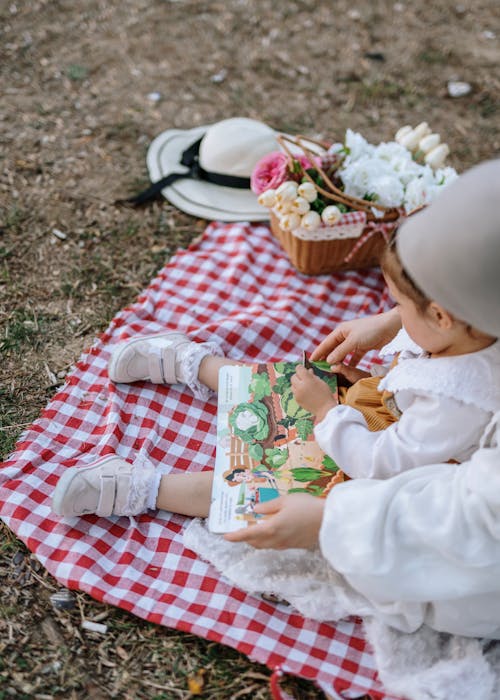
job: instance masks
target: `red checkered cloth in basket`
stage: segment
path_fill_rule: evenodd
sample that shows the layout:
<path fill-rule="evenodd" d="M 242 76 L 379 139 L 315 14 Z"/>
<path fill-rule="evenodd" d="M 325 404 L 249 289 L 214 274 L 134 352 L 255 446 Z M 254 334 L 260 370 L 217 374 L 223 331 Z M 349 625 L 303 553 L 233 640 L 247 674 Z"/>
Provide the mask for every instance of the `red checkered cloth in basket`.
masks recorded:
<path fill-rule="evenodd" d="M 335 624 L 320 624 L 234 588 L 182 544 L 183 517 L 155 511 L 133 519 L 88 517 L 68 520 L 58 518 L 51 510 L 51 497 L 57 481 L 67 466 L 84 465 L 113 450 L 130 461 L 144 454 L 155 463 L 168 463 L 174 471 L 211 469 L 215 452 L 215 400 L 205 403 L 195 399 L 182 388 L 147 384 L 113 385 L 107 378 L 107 363 L 113 344 L 129 336 L 177 328 L 196 340 L 217 339 L 228 356 L 241 361 L 299 359 L 303 350 L 310 351 L 340 320 L 382 311 L 389 305 L 379 270 L 308 277 L 293 269 L 266 225 L 211 223 L 199 241 L 175 255 L 133 305 L 119 312 L 103 335 L 77 363 L 64 386 L 17 444 L 16 450 L 0 469 L 0 516 L 61 584 L 122 608 L 142 618 L 234 647 L 259 663 L 313 680 L 333 697 L 355 697 L 369 692 L 377 700 L 386 696 L 377 678 L 373 656 L 364 639 L 360 620 L 352 619 Z"/>

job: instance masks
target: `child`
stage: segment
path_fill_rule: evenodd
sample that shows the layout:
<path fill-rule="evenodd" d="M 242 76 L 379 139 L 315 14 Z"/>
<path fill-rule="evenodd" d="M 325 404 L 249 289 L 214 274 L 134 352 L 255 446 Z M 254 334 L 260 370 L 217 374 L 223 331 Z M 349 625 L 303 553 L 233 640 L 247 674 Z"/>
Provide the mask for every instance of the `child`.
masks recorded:
<path fill-rule="evenodd" d="M 478 446 L 482 435 L 494 412 L 500 409 L 500 344 L 494 335 L 476 328 L 473 316 L 463 322 L 438 302 L 428 298 L 407 273 L 399 258 L 396 237 L 386 252 L 383 267 L 388 286 L 397 306 L 403 329 L 386 348 L 386 352 L 399 353 L 398 363 L 380 382 L 377 390 L 378 379 L 364 376 L 345 393 L 344 405 L 336 406 L 327 384 L 300 366 L 292 382 L 296 401 L 316 416 L 315 437 L 323 448 L 350 477 L 386 478 L 411 468 L 437 462 L 459 462 L 469 459 Z M 57 484 L 53 502 L 54 510 L 61 515 L 81 515 L 86 513 L 132 515 L 155 507 L 187 515 L 205 517 L 209 510 L 212 476 L 210 472 L 187 474 L 167 474 L 168 465 L 156 469 L 148 462 L 135 467 L 117 456 L 109 455 L 90 465 L 68 469 Z M 194 343 L 179 332 L 129 339 L 118 346 L 110 359 L 109 376 L 115 383 L 142 380 L 170 383 L 185 382 L 199 397 L 206 398 L 218 387 L 218 370 L 223 364 L 236 364 L 223 356 L 213 343 Z M 462 278 L 458 274 L 446 280 L 450 296 L 460 296 Z M 227 539 L 248 539 L 244 532 L 228 534 Z"/>
<path fill-rule="evenodd" d="M 386 478 L 413 467 L 445 461 L 462 462 L 470 458 L 477 448 L 483 433 L 494 412 L 500 408 L 500 342 L 490 334 L 482 332 L 456 317 L 440 304 L 428 298 L 411 279 L 401 264 L 396 247 L 397 234 L 386 249 L 382 262 L 382 267 L 389 290 L 397 306 L 403 328 L 389 344 L 382 348 L 381 354 L 399 353 L 397 364 L 381 380 L 377 377 L 362 378 L 345 393 L 344 405 L 336 406 L 321 380 L 299 366 L 292 383 L 295 399 L 316 417 L 315 437 L 322 448 L 352 478 Z M 450 281 L 460 295 L 460 278 Z"/>
<path fill-rule="evenodd" d="M 408 633 L 425 624 L 441 632 L 500 639 L 500 595 L 497 588 L 500 574 L 500 410 L 496 411 L 481 439 L 479 449 L 463 464 L 430 464 L 384 479 L 353 479 L 334 487 L 326 499 L 295 493 L 255 507 L 260 513 L 273 513 L 272 517 L 232 534 L 231 539 L 245 540 L 258 548 L 321 548 L 316 553 L 290 549 L 283 553 L 237 548 L 206 532 L 195 519 L 188 527 L 187 546 L 195 544 L 189 531 L 198 526 L 196 552 L 217 564 L 213 550 L 218 542 L 232 550 L 217 561 L 232 563 L 231 580 L 247 590 L 262 583 L 267 571 L 273 593 L 283 595 L 306 615 L 332 621 L 347 614 L 369 615 Z M 493 371 L 481 358 L 495 352 L 500 331 L 500 226 L 498 208 L 500 197 L 500 159 L 484 163 L 458 178 L 436 201 L 402 225 L 396 241 L 396 252 L 411 280 L 433 300 L 424 310 L 408 305 L 412 289 L 400 290 L 387 267 L 399 311 L 341 324 L 314 352 L 313 360 L 325 356 L 338 363 L 351 353 L 356 359 L 371 348 L 380 348 L 396 331 L 400 319 L 418 333 L 418 341 L 427 346 L 427 333 L 431 333 L 428 356 L 407 359 L 401 354 L 396 369 L 415 362 L 448 367 L 455 359 L 460 374 L 464 359 L 478 362 L 472 377 L 469 370 L 461 377 L 469 386 L 466 394 L 471 420 L 475 420 L 478 399 L 471 397 L 470 387 L 489 401 L 497 395 L 498 367 Z M 179 511 L 175 490 L 193 487 L 190 498 L 198 503 L 183 512 L 202 515 L 210 473 L 157 476 L 160 492 L 150 480 L 149 499 L 131 497 L 134 467 L 118 458 L 108 457 L 99 464 L 67 470 L 56 488 L 54 507 L 62 514 L 121 513 L 151 505 Z M 126 348 L 139 348 L 139 341 L 127 341 L 114 357 L 127 357 L 123 378 L 131 380 L 148 376 L 148 362 L 157 370 L 146 341 L 139 354 Z M 186 363 L 179 358 L 174 370 L 165 371 L 165 361 L 172 358 L 171 353 L 160 351 L 159 379 L 204 379 L 207 359 L 196 368 L 193 345 L 182 341 L 193 353 Z M 328 409 L 324 400 L 317 410 L 328 411 L 318 427 L 348 409 L 344 406 Z M 445 439 L 449 454 L 457 453 L 457 444 L 463 441 L 457 430 Z M 396 396 L 407 413 L 408 389 L 396 387 Z M 382 466 L 385 470 L 394 458 L 402 469 L 401 452 L 390 453 Z M 427 424 L 431 430 L 445 417 L 429 412 Z M 449 398 L 459 401 L 454 395 L 458 382 L 451 372 Z M 439 380 L 438 400 L 447 386 L 435 372 L 431 380 Z M 446 354 L 457 349 L 457 337 L 464 354 Z M 297 394 L 301 394 L 303 377 L 298 376 Z M 359 418 L 364 438 L 369 434 Z M 239 581 L 233 560 L 239 561 Z M 466 325 L 453 325 L 460 318 Z M 472 448 L 462 445 L 464 454 Z M 480 412 L 492 413 L 479 405 Z"/>

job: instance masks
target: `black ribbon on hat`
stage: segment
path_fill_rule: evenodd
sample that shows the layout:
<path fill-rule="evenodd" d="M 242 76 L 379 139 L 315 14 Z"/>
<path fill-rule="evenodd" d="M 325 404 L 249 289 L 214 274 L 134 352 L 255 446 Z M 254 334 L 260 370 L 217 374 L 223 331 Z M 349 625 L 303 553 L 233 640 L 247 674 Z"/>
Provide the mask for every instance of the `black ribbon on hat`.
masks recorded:
<path fill-rule="evenodd" d="M 134 207 L 148 203 L 156 199 L 160 196 L 163 189 L 171 185 L 178 180 L 188 178 L 212 183 L 221 186 L 242 189 L 250 189 L 250 178 L 222 174 L 208 171 L 202 168 L 199 162 L 199 149 L 203 136 L 184 151 L 179 162 L 190 169 L 186 172 L 182 173 L 172 173 L 162 178 L 140 193 L 129 198 L 116 200 L 114 204 L 119 204 L 128 205 Z"/>

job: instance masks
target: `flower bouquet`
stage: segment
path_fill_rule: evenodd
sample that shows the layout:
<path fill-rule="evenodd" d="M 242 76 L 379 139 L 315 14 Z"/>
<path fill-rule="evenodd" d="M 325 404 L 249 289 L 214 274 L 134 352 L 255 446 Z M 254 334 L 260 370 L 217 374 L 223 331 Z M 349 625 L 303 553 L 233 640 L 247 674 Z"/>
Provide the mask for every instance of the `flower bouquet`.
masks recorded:
<path fill-rule="evenodd" d="M 297 270 L 309 274 L 320 274 L 345 269 L 355 269 L 376 265 L 387 240 L 397 224 L 412 211 L 430 203 L 447 184 L 457 177 L 455 169 L 443 165 L 449 150 L 424 122 L 414 129 L 408 125 L 399 130 L 394 141 L 372 145 L 359 134 L 348 129 L 343 143 L 329 144 L 299 136 L 295 137 L 280 135 L 278 139 L 282 150 L 268 154 L 257 163 L 251 177 L 251 186 L 260 204 L 270 209 L 271 228 Z"/>

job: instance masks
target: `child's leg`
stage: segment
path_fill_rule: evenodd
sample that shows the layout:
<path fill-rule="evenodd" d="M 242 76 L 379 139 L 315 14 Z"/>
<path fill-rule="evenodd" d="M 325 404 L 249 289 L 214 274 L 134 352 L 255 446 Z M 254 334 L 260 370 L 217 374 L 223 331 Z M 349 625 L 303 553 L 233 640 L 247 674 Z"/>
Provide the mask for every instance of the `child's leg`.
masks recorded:
<path fill-rule="evenodd" d="M 145 380 L 155 383 L 165 383 L 169 384 L 184 383 L 191 389 L 197 398 L 209 399 L 211 391 L 217 391 L 218 381 L 218 371 L 221 366 L 227 364 L 239 364 L 224 357 L 220 348 L 215 342 L 194 342 L 183 334 L 171 331 L 159 334 L 134 337 L 119 344 L 114 350 L 109 361 L 108 370 L 109 377 L 113 382 L 126 383 Z"/>
<path fill-rule="evenodd" d="M 213 477 L 213 472 L 206 472 L 188 473 L 163 474 L 161 478 L 156 503 L 156 508 L 193 517 L 207 517 L 209 512 Z"/>
<path fill-rule="evenodd" d="M 218 392 L 218 385 L 219 369 L 224 366 L 232 366 L 241 364 L 240 362 L 234 361 L 227 358 L 210 355 L 207 355 L 201 360 L 198 371 L 198 380 L 214 392 Z"/>
<path fill-rule="evenodd" d="M 157 468 L 147 460 L 138 459 L 132 464 L 114 454 L 99 459 L 86 466 L 68 468 L 57 483 L 52 502 L 53 509 L 57 514 L 71 517 L 92 514 L 107 517 L 111 515 L 124 515 L 131 516 L 143 513 L 150 509 L 161 509 L 184 515 L 203 517 L 208 516 L 211 498 L 213 472 L 177 473 L 166 473 L 167 466 L 161 465 Z"/>

